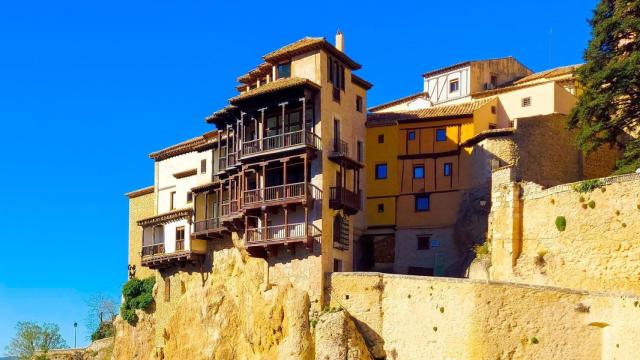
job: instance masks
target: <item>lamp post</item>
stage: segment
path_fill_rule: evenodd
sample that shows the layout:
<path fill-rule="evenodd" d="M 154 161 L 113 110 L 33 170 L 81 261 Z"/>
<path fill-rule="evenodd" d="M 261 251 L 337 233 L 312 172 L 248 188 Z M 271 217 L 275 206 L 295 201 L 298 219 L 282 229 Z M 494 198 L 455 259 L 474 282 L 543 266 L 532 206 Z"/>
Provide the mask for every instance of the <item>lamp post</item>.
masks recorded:
<path fill-rule="evenodd" d="M 74 348 L 77 348 L 77 322 L 74 322 Z"/>

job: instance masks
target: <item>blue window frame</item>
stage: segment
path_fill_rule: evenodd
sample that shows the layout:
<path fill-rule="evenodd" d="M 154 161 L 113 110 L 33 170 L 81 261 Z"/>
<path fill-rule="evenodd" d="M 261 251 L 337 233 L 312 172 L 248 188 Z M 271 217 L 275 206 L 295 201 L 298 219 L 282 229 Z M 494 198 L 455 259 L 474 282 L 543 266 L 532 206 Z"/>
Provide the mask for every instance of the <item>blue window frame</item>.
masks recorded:
<path fill-rule="evenodd" d="M 415 131 L 409 131 L 407 136 L 409 141 L 415 140 L 415 134 L 416 136 Z"/>
<path fill-rule="evenodd" d="M 436 129 L 436 141 L 441 142 L 446 141 L 446 129 L 442 128 L 443 129 Z"/>
<path fill-rule="evenodd" d="M 444 176 L 448 176 L 447 177 L 452 175 L 452 163 L 445 163 L 443 169 Z"/>
<path fill-rule="evenodd" d="M 413 178 L 416 179 L 424 179 L 425 174 L 425 170 L 423 165 L 413 166 Z"/>
<path fill-rule="evenodd" d="M 415 198 L 415 211 L 418 212 L 429 211 L 430 207 L 430 201 L 429 196 L 430 195 L 427 194 L 423 195 L 416 195 Z"/>
<path fill-rule="evenodd" d="M 387 164 L 385 163 L 383 164 L 376 164 L 375 169 L 375 179 L 386 179 L 387 177 Z"/>

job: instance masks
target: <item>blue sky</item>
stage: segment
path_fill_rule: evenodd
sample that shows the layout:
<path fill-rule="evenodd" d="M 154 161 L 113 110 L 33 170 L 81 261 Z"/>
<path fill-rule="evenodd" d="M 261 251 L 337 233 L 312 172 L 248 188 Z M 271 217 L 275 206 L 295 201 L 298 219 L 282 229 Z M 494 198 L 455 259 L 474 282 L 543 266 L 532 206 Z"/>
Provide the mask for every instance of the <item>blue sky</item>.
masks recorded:
<path fill-rule="evenodd" d="M 127 253 L 127 201 L 124 192 L 153 184 L 153 162 L 146 156 L 153 151 L 200 134 L 211 128 L 202 120 L 234 94 L 235 78 L 261 62 L 260 55 L 305 36 L 324 36 L 332 41 L 337 27 L 344 31 L 346 52 L 364 66 L 358 74 L 375 84 L 369 95 L 369 106 L 422 90 L 421 73 L 459 61 L 512 55 L 535 71 L 579 62 L 589 37 L 587 21 L 596 0 L 542 0 L 534 2 L 492 1 L 435 1 L 393 2 L 393 7 L 345 1 L 300 2 L 184 1 L 26 1 L 4 1 L 0 5 L 0 150 L 0 229 L 0 356 L 14 332 L 14 324 L 20 320 L 57 322 L 68 343 L 73 346 L 73 321 L 79 321 L 79 345 L 85 344 L 84 320 L 86 313 L 85 299 L 100 291 L 119 300 L 119 289 L 126 279 Z"/>

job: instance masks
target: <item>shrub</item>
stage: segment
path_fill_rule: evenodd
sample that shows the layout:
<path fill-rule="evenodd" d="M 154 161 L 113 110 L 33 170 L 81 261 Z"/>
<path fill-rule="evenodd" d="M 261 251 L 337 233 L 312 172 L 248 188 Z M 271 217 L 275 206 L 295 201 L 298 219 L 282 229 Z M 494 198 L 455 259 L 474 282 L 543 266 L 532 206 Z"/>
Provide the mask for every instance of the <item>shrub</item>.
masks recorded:
<path fill-rule="evenodd" d="M 445 310 L 444 307 L 440 307 L 439 309 L 440 313 L 444 313 Z"/>
<path fill-rule="evenodd" d="M 604 182 L 598 179 L 594 179 L 590 180 L 585 180 L 581 182 L 574 185 L 573 187 L 574 191 L 581 193 L 588 193 L 594 191 L 595 189 L 603 187 L 605 185 Z"/>
<path fill-rule="evenodd" d="M 560 231 L 565 231 L 566 227 L 566 218 L 563 216 L 558 216 L 555 221 L 555 224 L 559 232 Z"/>
<path fill-rule="evenodd" d="M 154 300 L 152 294 L 153 288 L 155 284 L 155 277 L 150 277 L 143 280 L 135 278 L 128 281 L 123 287 L 122 293 L 124 297 L 124 302 L 122 305 L 120 313 L 123 319 L 127 321 L 131 325 L 135 325 L 137 322 L 137 316 L 135 312 L 136 309 L 144 310 L 148 310 Z"/>
<path fill-rule="evenodd" d="M 585 201 L 585 200 L 584 196 L 580 196 L 579 201 L 581 203 Z"/>
<path fill-rule="evenodd" d="M 596 204 L 595 205 L 595 201 L 591 200 L 590 202 L 589 200 L 588 206 L 592 209 L 594 209 Z"/>
<path fill-rule="evenodd" d="M 535 337 L 532 337 L 530 341 L 531 341 L 532 344 L 537 344 L 539 343 L 539 339 L 538 341 L 537 337 L 533 336 Z"/>
<path fill-rule="evenodd" d="M 96 330 L 91 336 L 91 340 L 94 341 L 110 337 L 115 335 L 115 331 L 114 328 L 113 323 L 109 322 L 102 322 Z"/>
<path fill-rule="evenodd" d="M 482 255 L 488 255 L 489 253 L 489 245 L 488 241 L 484 241 L 486 242 L 480 245 L 475 245 L 474 248 L 474 252 L 475 252 L 477 256 Z"/>

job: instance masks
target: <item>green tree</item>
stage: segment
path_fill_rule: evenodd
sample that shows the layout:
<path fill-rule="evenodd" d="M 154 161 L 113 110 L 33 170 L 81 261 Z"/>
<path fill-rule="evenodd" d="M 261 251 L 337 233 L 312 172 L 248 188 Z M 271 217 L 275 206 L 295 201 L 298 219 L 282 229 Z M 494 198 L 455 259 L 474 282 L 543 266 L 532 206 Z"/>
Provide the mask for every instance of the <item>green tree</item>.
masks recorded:
<path fill-rule="evenodd" d="M 56 324 L 45 323 L 41 325 L 31 322 L 18 322 L 16 326 L 16 335 L 7 346 L 6 350 L 9 355 L 14 356 L 22 360 L 31 360 L 37 351 L 45 354 L 37 357 L 39 359 L 46 359 L 46 353 L 52 349 L 67 348 L 67 344 L 59 333 L 59 328 Z"/>
<path fill-rule="evenodd" d="M 577 76 L 585 91 L 580 97 L 568 120 L 569 128 L 578 129 L 577 142 L 584 152 L 588 153 L 604 145 L 620 147 L 623 151 L 623 157 L 617 164 L 617 173 L 631 172 L 640 166 L 640 139 L 635 139 L 629 136 L 640 129 L 640 0 L 602 0 L 597 6 L 589 23 L 592 28 L 592 37 L 584 54 L 585 64 L 577 70 Z"/>

